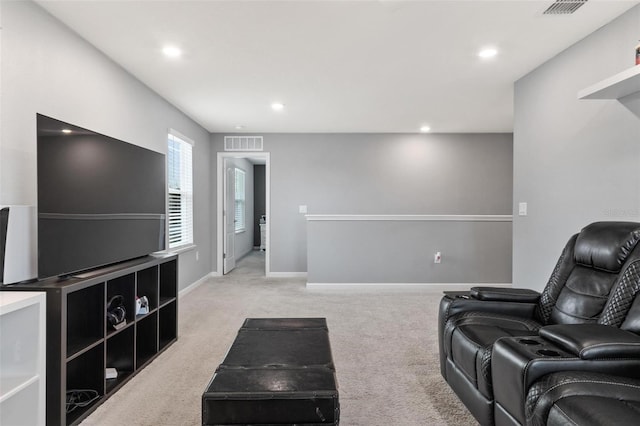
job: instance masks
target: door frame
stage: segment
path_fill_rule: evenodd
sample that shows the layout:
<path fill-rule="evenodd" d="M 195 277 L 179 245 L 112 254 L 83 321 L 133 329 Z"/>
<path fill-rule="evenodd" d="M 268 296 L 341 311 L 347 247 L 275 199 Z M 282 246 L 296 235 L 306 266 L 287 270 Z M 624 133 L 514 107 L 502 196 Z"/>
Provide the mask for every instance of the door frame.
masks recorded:
<path fill-rule="evenodd" d="M 265 207 L 267 220 L 266 225 L 266 231 L 267 237 L 266 241 L 265 264 L 265 276 L 270 276 L 270 253 L 271 249 L 270 226 L 271 221 L 270 208 L 271 201 L 270 192 L 270 152 L 237 152 L 217 152 L 217 204 L 216 208 L 217 222 L 216 241 L 217 239 L 216 260 L 216 270 L 219 275 L 224 275 L 223 265 L 224 243 L 224 219 L 223 215 L 224 201 L 224 159 L 235 158 L 256 158 L 265 160 Z"/>

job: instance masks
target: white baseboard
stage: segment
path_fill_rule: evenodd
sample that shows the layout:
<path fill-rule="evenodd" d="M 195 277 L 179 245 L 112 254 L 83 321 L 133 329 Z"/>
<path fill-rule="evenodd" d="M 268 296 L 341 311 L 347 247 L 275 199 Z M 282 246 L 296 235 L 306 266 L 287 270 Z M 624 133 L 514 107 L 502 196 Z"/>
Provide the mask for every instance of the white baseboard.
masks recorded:
<path fill-rule="evenodd" d="M 272 278 L 306 278 L 307 276 L 307 272 L 270 272 L 266 274 L 266 276 Z"/>
<path fill-rule="evenodd" d="M 212 272 L 208 274 L 199 279 L 185 288 L 179 291 L 179 297 L 182 297 L 194 290 L 202 284 L 209 278 L 216 276 L 216 272 Z"/>
<path fill-rule="evenodd" d="M 461 291 L 468 290 L 472 287 L 480 286 L 493 287 L 512 287 L 512 283 L 308 283 L 305 285 L 309 289 L 366 289 L 397 290 L 413 290 L 417 289 L 439 291 Z"/>

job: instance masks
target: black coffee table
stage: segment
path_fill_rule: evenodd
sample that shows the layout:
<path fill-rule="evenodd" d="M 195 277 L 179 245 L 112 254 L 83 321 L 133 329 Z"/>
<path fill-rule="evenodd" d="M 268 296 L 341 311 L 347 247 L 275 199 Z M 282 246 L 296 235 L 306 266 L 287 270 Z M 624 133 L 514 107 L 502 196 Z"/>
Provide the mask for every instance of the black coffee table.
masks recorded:
<path fill-rule="evenodd" d="M 202 425 L 317 425 L 339 425 L 339 402 L 336 377 L 325 318 L 277 318 L 249 319 L 245 321 L 222 363 L 216 371 L 202 397 Z"/>

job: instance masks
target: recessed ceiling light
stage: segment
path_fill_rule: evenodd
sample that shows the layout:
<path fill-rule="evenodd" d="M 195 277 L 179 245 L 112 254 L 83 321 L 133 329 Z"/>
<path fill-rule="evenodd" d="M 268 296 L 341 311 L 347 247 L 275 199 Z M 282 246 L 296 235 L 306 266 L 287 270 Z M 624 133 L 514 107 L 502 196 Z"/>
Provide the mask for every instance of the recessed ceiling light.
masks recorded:
<path fill-rule="evenodd" d="M 68 134 L 73 132 L 69 129 L 62 129 L 62 133 Z"/>
<path fill-rule="evenodd" d="M 240 130 L 244 129 L 244 126 L 240 125 L 236 125 L 235 128 L 236 130 Z"/>
<path fill-rule="evenodd" d="M 487 58 L 491 58 L 496 56 L 498 52 L 497 49 L 493 48 L 485 48 L 481 50 L 480 50 L 478 54 L 479 57 L 487 59 Z"/>
<path fill-rule="evenodd" d="M 176 58 L 181 56 L 182 55 L 182 51 L 178 47 L 172 46 L 165 46 L 162 50 L 163 54 L 166 56 L 170 58 Z"/>
<path fill-rule="evenodd" d="M 284 109 L 284 104 L 280 103 L 272 103 L 271 106 L 272 109 L 276 111 L 280 111 Z"/>
<path fill-rule="evenodd" d="M 425 133 L 429 132 L 431 130 L 430 126 L 425 125 L 421 127 L 420 128 L 420 132 Z"/>

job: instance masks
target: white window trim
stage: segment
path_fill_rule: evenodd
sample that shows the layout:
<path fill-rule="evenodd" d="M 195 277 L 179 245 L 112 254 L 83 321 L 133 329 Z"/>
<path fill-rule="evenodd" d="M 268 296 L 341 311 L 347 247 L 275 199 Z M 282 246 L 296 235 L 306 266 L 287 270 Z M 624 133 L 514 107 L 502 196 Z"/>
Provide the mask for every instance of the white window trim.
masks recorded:
<path fill-rule="evenodd" d="M 184 245 L 169 249 L 168 251 L 175 254 L 180 254 L 186 252 L 192 251 L 197 249 L 197 245 L 192 243 L 193 244 L 184 244 Z"/>
<path fill-rule="evenodd" d="M 167 251 L 180 253 L 192 250 L 196 248 L 195 241 L 195 233 L 193 228 L 194 222 L 194 214 L 193 173 L 193 147 L 195 146 L 195 142 L 181 133 L 175 130 L 170 128 L 167 135 L 167 144 L 170 137 L 173 137 L 187 144 L 191 145 L 191 162 L 190 166 L 191 170 L 191 174 L 190 178 L 191 182 L 191 191 L 186 195 L 190 195 L 190 231 L 190 240 L 171 246 L 169 235 L 169 197 L 170 191 L 169 187 L 168 164 L 168 147 L 167 150 L 167 182 L 166 186 L 167 208 L 166 235 L 166 241 Z"/>

